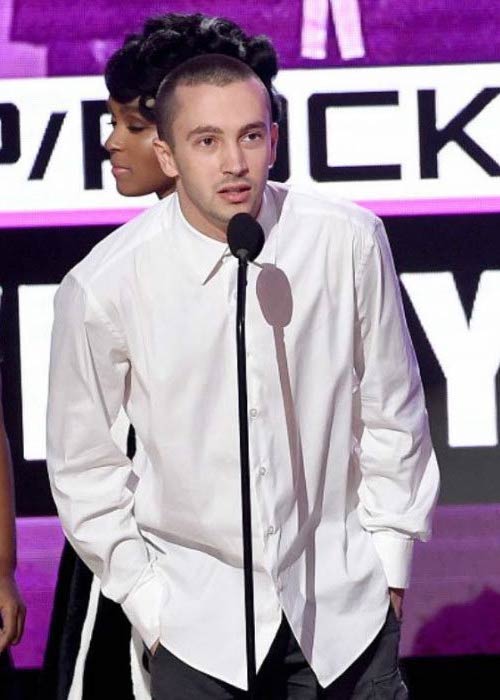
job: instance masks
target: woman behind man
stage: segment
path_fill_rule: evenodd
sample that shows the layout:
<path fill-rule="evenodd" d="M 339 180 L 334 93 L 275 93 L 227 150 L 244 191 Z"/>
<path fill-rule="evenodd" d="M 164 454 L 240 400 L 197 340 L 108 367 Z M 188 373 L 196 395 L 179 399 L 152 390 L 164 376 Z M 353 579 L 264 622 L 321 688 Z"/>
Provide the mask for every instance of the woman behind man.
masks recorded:
<path fill-rule="evenodd" d="M 278 70 L 277 56 L 271 43 L 265 36 L 249 37 L 235 24 L 229 20 L 207 17 L 201 14 L 184 15 L 170 14 L 147 20 L 141 35 L 132 35 L 125 40 L 124 46 L 111 57 L 106 67 L 105 78 L 109 94 L 108 102 L 113 130 L 105 145 L 109 152 L 118 191 L 127 197 L 155 193 L 161 198 L 174 191 L 175 183 L 162 172 L 153 151 L 152 141 L 157 136 L 154 113 L 154 101 L 159 85 L 168 72 L 186 60 L 200 54 L 217 53 L 233 56 L 248 64 L 260 78 L 270 94 L 274 121 L 280 121 L 280 101 L 271 83 Z"/>
<path fill-rule="evenodd" d="M 182 15 L 171 13 L 145 21 L 142 33 L 126 37 L 123 46 L 109 60 L 105 72 L 112 131 L 106 142 L 118 191 L 125 196 L 139 196 L 154 193 L 161 199 L 174 191 L 175 181 L 167 177 L 161 170 L 153 150 L 153 141 L 157 136 L 154 114 L 154 99 L 160 83 L 169 71 L 191 57 L 207 53 L 220 53 L 238 58 L 249 65 L 261 79 L 270 94 L 274 120 L 279 120 L 280 102 L 271 85 L 278 69 L 276 53 L 269 40 L 264 36 L 249 37 L 232 21 L 200 15 Z M 47 700 L 97 700 L 118 697 L 122 700 L 148 697 L 147 682 L 138 666 L 142 643 L 132 635 L 135 652 L 131 653 L 131 628 L 120 606 L 100 595 L 98 581 L 78 558 L 70 546 L 66 543 L 61 563 L 50 635 L 45 658 L 42 697 Z M 127 443 L 127 455 L 134 460 L 134 468 L 140 478 L 141 463 L 145 458 L 139 446 L 136 455 L 135 436 L 131 430 Z"/>

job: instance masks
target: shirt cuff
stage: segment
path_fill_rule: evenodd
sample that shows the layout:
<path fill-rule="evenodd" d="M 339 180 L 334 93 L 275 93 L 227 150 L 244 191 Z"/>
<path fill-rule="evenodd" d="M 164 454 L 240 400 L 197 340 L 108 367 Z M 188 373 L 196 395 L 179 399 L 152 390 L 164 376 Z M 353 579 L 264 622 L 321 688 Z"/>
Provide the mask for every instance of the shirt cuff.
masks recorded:
<path fill-rule="evenodd" d="M 142 576 L 137 584 L 122 604 L 123 611 L 132 625 L 138 632 L 146 646 L 149 650 L 160 637 L 160 620 L 161 608 L 164 597 L 164 582 L 149 565 L 147 572 Z"/>
<path fill-rule="evenodd" d="M 382 564 L 389 588 L 407 588 L 409 584 L 413 547 L 413 540 L 409 538 L 400 537 L 386 531 L 377 531 L 372 533 L 373 543 Z"/>

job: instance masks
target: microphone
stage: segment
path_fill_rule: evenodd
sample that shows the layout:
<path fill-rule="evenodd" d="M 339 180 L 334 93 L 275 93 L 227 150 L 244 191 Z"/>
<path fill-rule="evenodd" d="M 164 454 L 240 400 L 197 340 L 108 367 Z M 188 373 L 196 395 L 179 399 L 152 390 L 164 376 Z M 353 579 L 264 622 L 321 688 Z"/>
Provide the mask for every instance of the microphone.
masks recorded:
<path fill-rule="evenodd" d="M 227 239 L 230 250 L 233 255 L 243 262 L 252 262 L 260 253 L 264 245 L 265 239 L 263 230 L 260 224 L 249 214 L 241 212 L 236 214 L 230 219 L 227 229 Z"/>
<path fill-rule="evenodd" d="M 262 227 L 251 215 L 242 212 L 234 215 L 229 221 L 227 229 L 227 240 L 231 252 L 238 260 L 236 320 L 238 402 L 241 484 L 242 524 L 243 556 L 245 612 L 248 695 L 251 700 L 256 700 L 255 614 L 254 599 L 251 507 L 251 485 L 249 451 L 247 386 L 245 328 L 246 291 L 248 262 L 253 261 L 262 250 L 265 240 Z"/>

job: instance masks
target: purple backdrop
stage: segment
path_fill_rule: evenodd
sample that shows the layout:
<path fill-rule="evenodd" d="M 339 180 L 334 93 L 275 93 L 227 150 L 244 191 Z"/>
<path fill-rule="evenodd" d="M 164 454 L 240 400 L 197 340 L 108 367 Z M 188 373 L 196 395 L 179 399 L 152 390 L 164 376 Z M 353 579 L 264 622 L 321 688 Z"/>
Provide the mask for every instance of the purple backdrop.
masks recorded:
<path fill-rule="evenodd" d="M 145 17 L 167 11 L 215 13 L 236 20 L 250 33 L 266 33 L 273 39 L 279 52 L 282 68 L 348 65 L 382 65 L 454 63 L 497 60 L 499 56 L 500 4 L 498 0 L 464 0 L 458 3 L 447 0 L 429 0 L 425 3 L 412 0 L 344 0 L 334 12 L 328 0 L 275 0 L 271 2 L 241 2 L 237 0 L 172 0 L 168 3 L 155 0 L 98 0 L 70 3 L 65 0 L 1 0 L 6 5 L 0 12 L 0 27 L 3 19 L 3 38 L 11 43 L 0 64 L 0 77 L 20 76 L 19 57 L 28 44 L 39 49 L 31 66 L 26 62 L 23 75 L 77 75 L 100 74 L 107 56 L 121 41 L 125 34 L 138 28 Z"/>

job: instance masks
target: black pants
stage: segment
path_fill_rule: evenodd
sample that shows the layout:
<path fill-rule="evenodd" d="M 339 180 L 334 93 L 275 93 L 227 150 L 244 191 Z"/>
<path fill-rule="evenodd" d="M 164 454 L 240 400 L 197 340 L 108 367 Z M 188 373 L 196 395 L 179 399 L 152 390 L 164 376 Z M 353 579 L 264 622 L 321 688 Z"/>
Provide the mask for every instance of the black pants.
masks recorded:
<path fill-rule="evenodd" d="M 258 700 L 407 700 L 408 694 L 398 669 L 398 653 L 400 626 L 391 607 L 383 628 L 376 638 L 360 657 L 337 679 L 326 689 L 321 688 L 303 655 L 285 619 L 283 620 L 276 637 L 258 674 Z M 160 645 L 153 658 L 149 655 L 152 695 L 153 700 L 244 700 L 248 693 L 194 669 L 181 661 Z"/>

